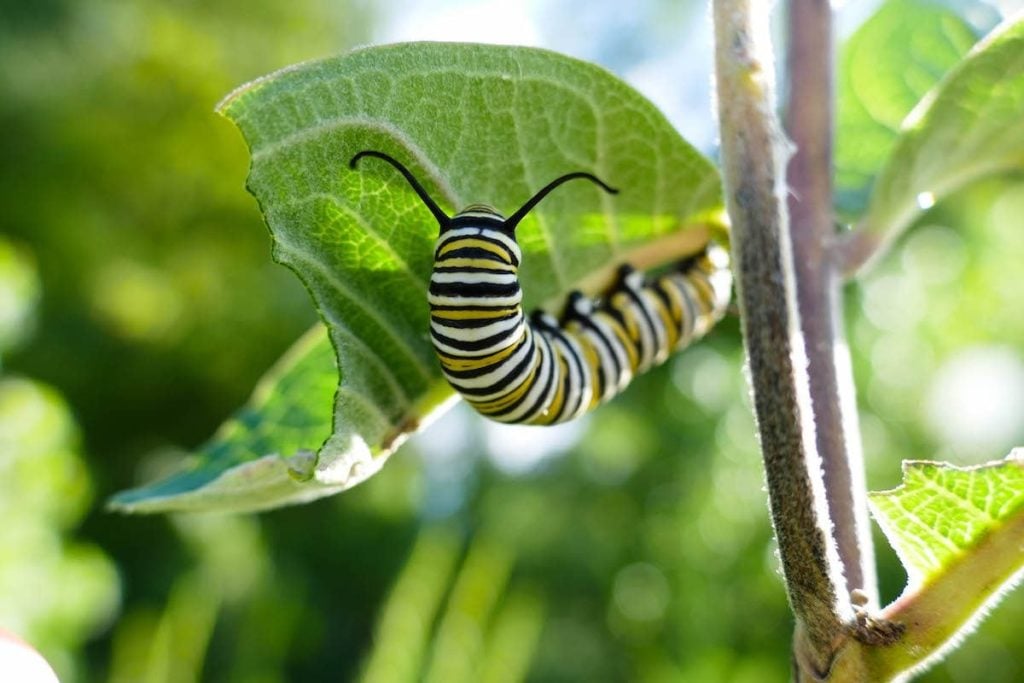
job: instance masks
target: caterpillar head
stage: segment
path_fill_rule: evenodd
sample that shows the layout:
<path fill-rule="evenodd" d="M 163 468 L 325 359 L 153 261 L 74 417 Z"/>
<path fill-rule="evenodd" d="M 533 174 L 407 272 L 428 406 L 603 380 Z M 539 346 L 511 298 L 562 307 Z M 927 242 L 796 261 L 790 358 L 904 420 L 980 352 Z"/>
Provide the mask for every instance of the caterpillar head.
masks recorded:
<path fill-rule="evenodd" d="M 384 153 L 371 150 L 364 150 L 353 156 L 349 163 L 350 168 L 355 169 L 359 160 L 364 157 L 373 157 L 386 161 L 400 172 L 438 222 L 441 234 L 453 227 L 462 227 L 481 224 L 501 230 L 514 237 L 515 230 L 521 220 L 543 199 L 553 190 L 565 182 L 579 178 L 583 178 L 591 181 L 610 194 L 617 194 L 618 190 L 611 187 L 592 174 L 584 172 L 575 172 L 566 174 L 557 178 L 541 189 L 520 208 L 507 218 L 492 207 L 484 204 L 473 204 L 468 206 L 454 216 L 448 216 L 429 195 L 408 169 L 394 158 Z"/>

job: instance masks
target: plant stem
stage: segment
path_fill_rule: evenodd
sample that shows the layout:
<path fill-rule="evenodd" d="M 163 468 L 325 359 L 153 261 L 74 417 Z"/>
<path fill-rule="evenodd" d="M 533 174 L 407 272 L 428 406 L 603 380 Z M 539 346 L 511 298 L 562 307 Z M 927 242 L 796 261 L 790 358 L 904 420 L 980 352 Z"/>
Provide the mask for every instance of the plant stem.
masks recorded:
<path fill-rule="evenodd" d="M 790 0 L 788 7 L 789 47 L 787 63 L 789 94 L 786 116 L 786 132 L 797 148 L 788 166 L 790 231 L 801 326 L 806 348 L 810 391 L 818 452 L 822 461 L 826 495 L 835 540 L 845 576 L 846 600 L 850 590 L 859 589 L 868 595 L 869 603 L 877 606 L 877 589 L 867 510 L 866 489 L 851 365 L 842 329 L 841 282 L 832 253 L 835 243 L 832 202 L 833 78 L 832 15 L 828 0 Z"/>
<path fill-rule="evenodd" d="M 713 4 L 716 48 L 716 78 L 727 206 L 732 222 L 732 248 L 741 318 L 773 521 L 789 598 L 797 621 L 796 664 L 800 670 L 820 679 L 827 676 L 844 629 L 839 609 L 852 613 L 848 599 L 839 604 L 837 594 L 843 580 L 831 530 L 811 417 L 803 343 L 800 339 L 784 177 L 786 143 L 775 114 L 768 22 L 769 3 L 746 0 L 715 0 Z"/>

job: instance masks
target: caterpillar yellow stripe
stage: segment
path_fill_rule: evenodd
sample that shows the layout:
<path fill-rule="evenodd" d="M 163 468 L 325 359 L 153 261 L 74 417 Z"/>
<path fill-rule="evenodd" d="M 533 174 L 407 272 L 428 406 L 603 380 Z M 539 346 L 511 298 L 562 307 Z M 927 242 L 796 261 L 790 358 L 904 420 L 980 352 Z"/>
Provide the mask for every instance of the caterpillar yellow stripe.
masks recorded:
<path fill-rule="evenodd" d="M 563 175 L 545 186 L 507 219 L 488 205 L 473 204 L 449 217 L 432 199 L 408 169 L 388 154 L 366 149 L 350 159 L 353 170 L 362 157 L 376 157 L 396 167 L 437 220 L 440 228 L 428 296 L 431 313 L 430 333 L 443 372 L 452 387 L 481 414 L 503 423 L 552 424 L 574 419 L 621 392 L 635 376 L 665 361 L 670 355 L 705 334 L 724 315 L 730 299 L 732 280 L 727 252 L 714 242 L 667 273 L 648 278 L 628 265 L 621 266 L 616 283 L 602 298 L 594 301 L 577 292 L 571 293 L 561 320 L 540 311 L 524 316 L 518 270 L 522 257 L 514 232 L 519 223 L 549 192 L 570 179 L 588 179 L 610 194 L 619 192 L 591 174 L 580 171 Z"/>

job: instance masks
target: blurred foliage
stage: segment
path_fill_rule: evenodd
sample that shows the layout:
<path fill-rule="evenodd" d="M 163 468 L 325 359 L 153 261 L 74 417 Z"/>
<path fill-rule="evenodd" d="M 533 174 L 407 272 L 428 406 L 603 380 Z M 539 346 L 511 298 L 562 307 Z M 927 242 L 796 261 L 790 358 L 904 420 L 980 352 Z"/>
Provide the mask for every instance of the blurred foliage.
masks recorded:
<path fill-rule="evenodd" d="M 373 12 L 353 2 L 51 1 L 0 5 L 0 116 L 6 147 L 0 162 L 1 230 L 12 240 L 0 247 L 0 340 L 20 345 L 5 353 L 0 398 L 0 501 L 7 523 L 0 537 L 0 623 L 34 642 L 59 668 L 63 681 L 300 681 L 450 679 L 565 681 L 783 681 L 791 623 L 774 554 L 735 321 L 727 321 L 705 342 L 637 381 L 624 395 L 549 445 L 532 430 L 490 427 L 460 408 L 403 449 L 375 479 L 342 496 L 259 516 L 120 517 L 102 513 L 90 502 L 147 479 L 178 458 L 170 444 L 196 446 L 248 395 L 257 378 L 314 319 L 306 295 L 291 275 L 269 261 L 269 239 L 243 183 L 247 161 L 242 141 L 211 109 L 232 86 L 283 65 L 336 52 L 368 38 Z M 895 486 L 902 458 L 940 458 L 963 464 L 992 459 L 1021 442 L 1024 277 L 1024 178 L 1004 178 L 979 184 L 935 206 L 875 270 L 849 289 L 847 323 L 862 406 L 863 431 L 873 489 Z M 1017 681 L 1024 677 L 1024 593 L 1018 590 L 926 682 Z M 879 536 L 883 597 L 894 598 L 906 579 Z M 1001 420 L 960 425 L 948 417 L 980 404 Z"/>
<path fill-rule="evenodd" d="M 1024 327 L 1016 297 L 1024 296 L 1024 279 L 1013 276 L 1024 254 L 1024 178 L 1006 178 L 980 183 L 937 205 L 850 294 L 851 325 L 849 331 L 862 407 L 862 431 L 869 468 L 869 488 L 890 489 L 899 483 L 901 459 L 931 459 L 966 465 L 997 459 L 1024 442 L 1024 425 L 1019 418 L 1024 411 Z M 928 681 L 971 681 L 985 670 L 985 680 L 1015 681 L 1024 676 L 1024 642 L 1017 626 L 1024 617 L 1024 594 L 1018 589 L 941 665 L 920 679 Z M 876 546 L 881 552 L 883 601 L 897 596 L 906 579 L 886 541 L 876 532 Z M 969 371 L 956 383 L 942 381 L 949 369 L 966 360 Z"/>
<path fill-rule="evenodd" d="M 6 135 L 0 187 L 4 202 L 3 231 L 32 246 L 45 289 L 37 337 L 13 359 L 20 369 L 61 387 L 92 429 L 85 430 L 88 445 L 122 464 L 121 479 L 139 453 L 166 442 L 191 443 L 208 435 L 217 422 L 210 413 L 225 414 L 243 401 L 255 379 L 314 318 L 300 285 L 268 259 L 269 240 L 253 200 L 240 190 L 248 158 L 237 134 L 211 111 L 219 98 L 236 84 L 280 65 L 343 49 L 357 39 L 367 20 L 365 11 L 327 2 L 178 3 L 91 1 L 7 7 L 0 50 L 0 116 Z M 238 354 L 239 339 L 261 339 L 252 351 Z M 290 34 L 289 40 L 270 40 L 278 32 Z"/>
<path fill-rule="evenodd" d="M 971 27 L 952 10 L 939 4 L 920 0 L 891 0 L 882 4 L 878 11 L 846 41 L 836 75 L 838 96 L 837 127 L 842 133 L 836 140 L 836 208 L 851 220 L 863 213 L 870 197 L 874 178 L 887 160 L 899 136 L 903 120 L 929 90 L 964 56 L 979 37 Z M 900 69 L 878 69 L 879 63 L 900 65 Z"/>
<path fill-rule="evenodd" d="M 0 375 L 0 517 L 5 521 L 0 530 L 0 622 L 4 628 L 36 646 L 58 671 L 72 671 L 79 646 L 113 616 L 118 602 L 118 581 L 112 560 L 94 544 L 69 538 L 92 502 L 92 488 L 79 447 L 79 434 L 67 406 L 54 390 L 34 381 Z M 13 344 L 25 341 L 38 291 L 38 280 L 27 253 L 0 237 L 0 354 Z"/>
<path fill-rule="evenodd" d="M 34 326 L 34 316 L 40 293 L 39 279 L 33 262 L 26 250 L 18 248 L 8 240 L 0 237 L 0 359 L 4 356 L 8 350 L 19 345 L 27 340 Z"/>
<path fill-rule="evenodd" d="M 0 616 L 4 627 L 38 648 L 58 672 L 71 672 L 81 644 L 114 616 L 118 601 L 118 580 L 112 560 L 95 544 L 67 538 L 89 507 L 92 497 L 85 465 L 78 451 L 76 429 L 65 404 L 52 389 L 25 379 L 0 378 L 0 514 L 5 522 L 0 532 Z"/>

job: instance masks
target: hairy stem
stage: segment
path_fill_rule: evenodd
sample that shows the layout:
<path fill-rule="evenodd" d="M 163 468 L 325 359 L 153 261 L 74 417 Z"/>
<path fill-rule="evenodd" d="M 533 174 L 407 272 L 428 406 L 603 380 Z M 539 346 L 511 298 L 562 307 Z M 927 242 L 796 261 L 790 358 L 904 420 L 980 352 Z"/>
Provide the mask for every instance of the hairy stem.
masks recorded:
<path fill-rule="evenodd" d="M 768 22 L 768 4 L 749 0 L 715 0 L 716 79 L 727 207 L 733 224 L 732 246 L 742 324 L 773 521 L 789 598 L 796 617 L 799 649 L 794 650 L 798 668 L 816 678 L 828 677 L 837 644 L 844 634 L 837 593 L 843 579 L 831 531 L 811 417 L 803 342 L 800 337 L 784 181 L 786 143 L 775 114 Z"/>
<path fill-rule="evenodd" d="M 870 604 L 877 604 L 877 587 L 867 511 L 866 491 L 853 381 L 848 350 L 842 330 L 841 281 L 833 255 L 835 236 L 832 205 L 833 74 L 832 17 L 828 0 L 790 0 L 788 8 L 789 48 L 786 65 L 790 92 L 786 114 L 786 131 L 796 148 L 788 167 L 790 229 L 801 326 L 806 348 L 809 380 L 817 449 L 822 461 L 825 489 L 835 539 L 846 582 L 844 600 L 853 588 L 865 592 Z"/>

